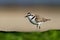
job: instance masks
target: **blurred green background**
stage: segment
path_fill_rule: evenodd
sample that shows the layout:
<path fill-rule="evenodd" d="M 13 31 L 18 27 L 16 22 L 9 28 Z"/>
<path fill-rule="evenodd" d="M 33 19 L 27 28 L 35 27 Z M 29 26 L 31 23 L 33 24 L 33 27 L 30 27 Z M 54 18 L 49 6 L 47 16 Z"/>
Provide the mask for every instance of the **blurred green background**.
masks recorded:
<path fill-rule="evenodd" d="M 50 31 L 42 32 L 4 32 L 0 31 L 0 40 L 60 40 L 60 30 L 48 30 Z"/>

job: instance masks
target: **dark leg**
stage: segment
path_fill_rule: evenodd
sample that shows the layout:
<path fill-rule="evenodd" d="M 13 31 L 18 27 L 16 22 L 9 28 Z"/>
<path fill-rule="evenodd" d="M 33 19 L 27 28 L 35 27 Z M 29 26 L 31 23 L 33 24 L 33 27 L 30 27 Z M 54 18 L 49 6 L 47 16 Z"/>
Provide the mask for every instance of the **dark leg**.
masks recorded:
<path fill-rule="evenodd" d="M 38 24 L 37 27 L 38 29 Z"/>
<path fill-rule="evenodd" d="M 40 30 L 40 25 L 39 28 Z"/>
<path fill-rule="evenodd" d="M 38 28 L 40 29 L 40 26 L 38 24 L 37 27 Z"/>

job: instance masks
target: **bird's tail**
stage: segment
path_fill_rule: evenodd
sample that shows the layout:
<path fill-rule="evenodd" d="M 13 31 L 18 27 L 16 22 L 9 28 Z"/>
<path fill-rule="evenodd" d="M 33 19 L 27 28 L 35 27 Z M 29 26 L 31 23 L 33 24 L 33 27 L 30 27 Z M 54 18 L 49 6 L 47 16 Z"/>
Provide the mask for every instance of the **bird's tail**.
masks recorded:
<path fill-rule="evenodd" d="M 46 21 L 51 21 L 51 19 L 46 19 Z"/>

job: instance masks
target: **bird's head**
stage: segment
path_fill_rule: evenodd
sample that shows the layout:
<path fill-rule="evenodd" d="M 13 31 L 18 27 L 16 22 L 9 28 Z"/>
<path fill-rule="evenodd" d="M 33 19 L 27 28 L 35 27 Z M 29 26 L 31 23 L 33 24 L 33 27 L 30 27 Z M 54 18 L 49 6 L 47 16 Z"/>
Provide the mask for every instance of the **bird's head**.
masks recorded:
<path fill-rule="evenodd" d="M 25 17 L 32 16 L 33 16 L 29 11 Z"/>

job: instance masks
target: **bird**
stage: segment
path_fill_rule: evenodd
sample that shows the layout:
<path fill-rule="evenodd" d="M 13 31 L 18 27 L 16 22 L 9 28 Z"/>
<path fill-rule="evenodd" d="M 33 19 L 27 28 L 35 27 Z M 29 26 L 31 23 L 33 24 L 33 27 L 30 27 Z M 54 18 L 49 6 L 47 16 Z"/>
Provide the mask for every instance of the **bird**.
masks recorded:
<path fill-rule="evenodd" d="M 31 23 L 35 25 L 36 25 L 36 27 L 40 29 L 41 24 L 43 24 L 45 22 L 51 20 L 49 19 L 39 17 L 36 15 L 34 15 L 29 12 L 28 12 L 26 16 L 24 17 L 27 17 L 30 22 Z"/>

